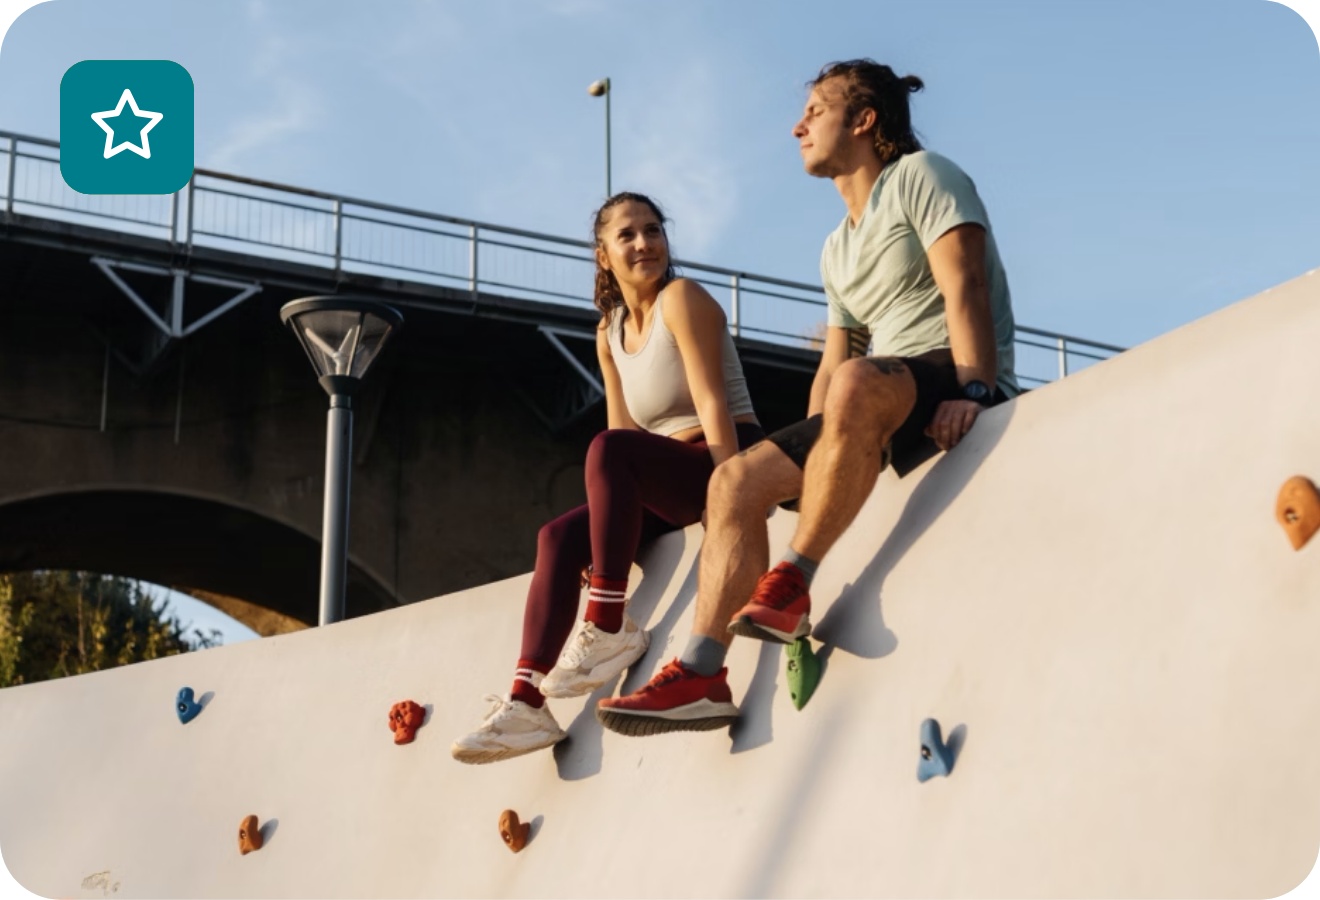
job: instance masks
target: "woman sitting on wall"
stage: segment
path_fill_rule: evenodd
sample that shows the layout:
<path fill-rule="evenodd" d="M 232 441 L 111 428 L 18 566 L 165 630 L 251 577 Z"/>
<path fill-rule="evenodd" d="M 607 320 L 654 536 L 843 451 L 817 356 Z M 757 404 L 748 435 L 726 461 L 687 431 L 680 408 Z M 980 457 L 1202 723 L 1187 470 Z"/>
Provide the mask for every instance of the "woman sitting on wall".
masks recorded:
<path fill-rule="evenodd" d="M 606 393 L 608 428 L 593 440 L 585 460 L 587 502 L 541 528 L 536 562 L 525 608 L 522 645 L 509 695 L 489 697 L 494 706 L 477 730 L 453 742 L 453 758 L 466 763 L 489 763 L 548 747 L 567 737 L 545 705 L 545 699 L 586 695 L 620 674 L 646 652 L 650 636 L 625 613 L 629 574 L 640 544 L 702 520 L 707 484 L 716 465 L 762 438 L 722 309 L 706 290 L 692 280 L 674 276 L 662 211 L 647 196 L 624 192 L 609 198 L 594 216 L 596 274 L 594 302 L 602 314 L 597 333 L 597 350 Z M 573 632 L 582 586 L 579 574 L 590 564 L 586 615 Z"/>

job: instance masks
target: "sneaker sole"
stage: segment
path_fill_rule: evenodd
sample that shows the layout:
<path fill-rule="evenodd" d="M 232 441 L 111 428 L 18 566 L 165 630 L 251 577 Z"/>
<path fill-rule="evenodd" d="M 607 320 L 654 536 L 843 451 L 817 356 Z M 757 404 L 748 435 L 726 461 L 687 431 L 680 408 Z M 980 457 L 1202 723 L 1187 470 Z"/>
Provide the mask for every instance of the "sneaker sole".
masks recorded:
<path fill-rule="evenodd" d="M 813 630 L 808 617 L 804 615 L 793 633 L 784 632 L 758 624 L 748 615 L 739 615 L 728 627 L 728 631 L 735 635 L 757 639 L 764 641 L 785 644 L 792 644 L 799 638 L 809 636 Z"/>
<path fill-rule="evenodd" d="M 649 648 L 650 638 L 649 631 L 641 631 L 643 638 L 640 650 L 634 655 L 620 656 L 599 665 L 587 675 L 567 685 L 557 687 L 552 683 L 548 685 L 543 679 L 540 689 L 543 695 L 550 698 L 563 699 L 586 695 L 596 690 L 624 671 L 644 656 Z"/>
<path fill-rule="evenodd" d="M 524 755 L 552 747 L 567 737 L 567 732 L 549 742 L 523 748 L 459 748 L 451 745 L 451 755 L 456 761 L 468 764 L 487 764 Z"/>
<path fill-rule="evenodd" d="M 711 704 L 714 708 L 710 715 L 682 718 L 673 718 L 658 714 L 625 711 L 597 706 L 596 715 L 599 722 L 611 731 L 629 736 L 643 736 L 680 731 L 708 731 L 730 726 L 739 718 L 735 707 L 731 713 L 720 709 L 717 704 Z"/>
<path fill-rule="evenodd" d="M 597 710 L 597 718 L 601 725 L 613 732 L 628 736 L 648 736 L 657 734 L 684 731 L 707 731 L 720 729 L 731 725 L 737 720 L 738 716 L 720 716 L 697 719 L 679 720 L 666 719 L 619 713 L 613 711 Z"/>

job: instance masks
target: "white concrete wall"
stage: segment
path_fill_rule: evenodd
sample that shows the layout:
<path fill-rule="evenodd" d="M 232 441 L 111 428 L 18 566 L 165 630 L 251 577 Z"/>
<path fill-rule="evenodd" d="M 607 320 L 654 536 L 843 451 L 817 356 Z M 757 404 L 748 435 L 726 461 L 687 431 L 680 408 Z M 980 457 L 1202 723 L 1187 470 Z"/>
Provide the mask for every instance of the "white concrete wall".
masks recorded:
<path fill-rule="evenodd" d="M 480 768 L 452 762 L 447 746 L 483 715 L 482 693 L 506 690 L 517 649 L 526 576 L 330 627 L 0 693 L 0 849 L 16 879 L 38 894 L 81 897 L 766 896 L 1267 897 L 1288 891 L 1310 872 L 1320 846 L 1320 539 L 1295 553 L 1272 516 L 1277 488 L 1294 473 L 1320 478 L 1320 277 L 1313 273 L 984 415 L 962 447 L 900 482 L 888 473 L 815 582 L 817 637 L 833 647 L 820 689 L 802 713 L 791 708 L 779 648 L 740 640 L 731 656 L 731 681 L 746 718 L 736 731 L 630 739 L 600 730 L 586 701 L 550 701 L 573 738 L 557 750 Z M 632 690 L 682 647 L 691 617 L 699 527 L 660 541 L 636 579 L 635 609 L 655 630 L 654 648 L 622 686 Z M 966 732 L 953 777 L 917 784 L 917 730 L 927 715 Z M 431 707 L 414 745 L 393 746 L 385 713 L 404 697 Z M 499 841 L 495 820 L 505 806 L 536 822 L 532 844 L 515 857 Z M 236 826 L 248 812 L 277 822 L 263 851 L 243 857 L 236 850 Z M 182 684 L 213 695 L 197 720 L 181 727 L 171 702 Z M 786 544 L 795 517 L 780 512 L 771 522 L 774 552 Z"/>

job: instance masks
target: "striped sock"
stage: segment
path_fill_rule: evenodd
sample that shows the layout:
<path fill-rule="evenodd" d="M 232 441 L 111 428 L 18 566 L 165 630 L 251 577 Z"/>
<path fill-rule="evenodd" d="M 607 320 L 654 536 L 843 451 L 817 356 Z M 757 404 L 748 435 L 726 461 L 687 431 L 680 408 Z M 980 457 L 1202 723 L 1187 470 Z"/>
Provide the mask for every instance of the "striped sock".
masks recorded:
<path fill-rule="evenodd" d="M 621 629 L 626 598 L 627 580 L 612 580 L 593 574 L 590 581 L 589 602 L 584 618 L 601 630 L 610 633 L 616 633 Z"/>
<path fill-rule="evenodd" d="M 545 674 L 534 667 L 535 664 L 527 660 L 520 659 L 516 668 L 513 684 L 510 693 L 512 699 L 521 701 L 535 708 L 543 707 L 545 699 L 539 688 Z"/>

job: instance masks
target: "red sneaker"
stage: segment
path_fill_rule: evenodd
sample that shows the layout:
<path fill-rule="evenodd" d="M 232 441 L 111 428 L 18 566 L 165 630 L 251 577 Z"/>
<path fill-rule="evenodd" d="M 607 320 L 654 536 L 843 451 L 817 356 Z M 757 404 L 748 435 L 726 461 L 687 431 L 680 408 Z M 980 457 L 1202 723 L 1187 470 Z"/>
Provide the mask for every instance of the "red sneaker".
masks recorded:
<path fill-rule="evenodd" d="M 613 731 L 630 736 L 641 736 L 674 731 L 704 731 L 728 726 L 737 719 L 738 709 L 733 703 L 727 680 L 727 667 L 711 677 L 702 676 L 682 665 L 677 658 L 669 663 L 645 686 L 628 696 L 601 700 L 597 705 L 596 716 L 603 726 Z"/>
<path fill-rule="evenodd" d="M 727 629 L 734 634 L 774 642 L 790 644 L 812 632 L 809 619 L 810 599 L 801 571 L 790 563 L 782 562 L 760 578 L 749 602 L 735 615 Z"/>

